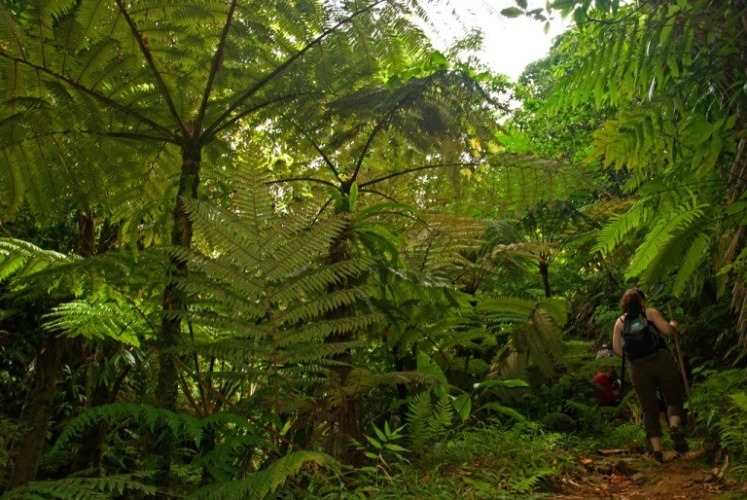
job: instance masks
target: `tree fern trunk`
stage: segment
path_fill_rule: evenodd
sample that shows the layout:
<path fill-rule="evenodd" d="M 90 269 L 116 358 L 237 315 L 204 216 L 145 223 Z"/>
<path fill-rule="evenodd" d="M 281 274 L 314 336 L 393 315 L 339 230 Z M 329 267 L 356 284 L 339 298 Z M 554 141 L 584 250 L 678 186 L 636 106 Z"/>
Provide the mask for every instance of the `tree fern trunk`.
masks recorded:
<path fill-rule="evenodd" d="M 541 276 L 544 289 L 546 299 L 551 297 L 551 290 L 549 280 L 549 273 L 548 275 L 549 266 L 548 262 L 543 258 L 539 262 L 539 268 Z"/>
<path fill-rule="evenodd" d="M 163 316 L 162 325 L 157 343 L 159 350 L 158 360 L 159 368 L 156 392 L 156 405 L 167 410 L 175 410 L 178 391 L 178 377 L 177 368 L 172 358 L 173 354 L 168 351 L 178 344 L 181 334 L 181 313 L 187 309 L 187 301 L 174 282 L 169 282 L 165 288 L 162 302 Z M 177 247 L 190 248 L 193 234 L 193 226 L 186 211 L 184 199 L 197 199 L 201 158 L 201 150 L 199 145 L 186 145 L 182 151 L 182 164 L 176 202 L 173 214 L 173 226 L 170 244 Z M 166 486 L 170 467 L 170 443 L 156 437 L 154 452 L 163 462 L 157 481 L 160 486 Z M 188 260 L 172 256 L 169 263 L 169 277 L 177 279 L 184 278 L 188 275 Z"/>
<path fill-rule="evenodd" d="M 341 404 L 337 410 L 335 418 L 329 422 L 330 430 L 330 452 L 345 463 L 354 465 L 359 461 L 360 455 L 350 446 L 351 438 L 361 442 L 363 439 L 360 400 L 356 398 L 348 398 L 342 396 Z M 350 241 L 350 233 L 347 229 L 335 239 L 330 247 L 328 261 L 332 264 L 346 261 L 351 258 Z M 349 349 L 335 356 L 335 360 L 341 364 L 332 369 L 341 393 L 352 367 L 352 353 Z M 347 306 L 328 315 L 329 319 L 337 317 L 351 317 L 354 313 L 351 307 Z M 329 340 L 344 342 L 352 340 L 352 333 L 346 333 Z M 327 291 L 331 293 L 345 286 L 343 283 L 332 287 Z"/>

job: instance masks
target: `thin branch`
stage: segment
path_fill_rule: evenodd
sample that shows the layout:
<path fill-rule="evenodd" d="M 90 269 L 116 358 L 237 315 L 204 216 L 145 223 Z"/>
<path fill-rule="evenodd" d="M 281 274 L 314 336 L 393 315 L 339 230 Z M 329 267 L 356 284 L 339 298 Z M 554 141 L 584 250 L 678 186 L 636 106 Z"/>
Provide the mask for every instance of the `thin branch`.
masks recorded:
<path fill-rule="evenodd" d="M 175 139 L 169 138 L 165 138 L 143 134 L 120 132 L 99 133 L 91 131 L 76 131 L 81 133 L 93 135 L 100 135 L 118 138 L 130 139 L 144 141 L 149 141 L 153 142 L 179 144 L 179 142 Z"/>
<path fill-rule="evenodd" d="M 188 386 L 183 372 L 178 372 L 178 379 L 182 389 L 183 393 L 186 397 L 196 413 L 202 417 L 208 416 L 200 406 L 194 398 L 189 387 Z M 197 387 L 201 387 L 199 383 Z"/>
<path fill-rule="evenodd" d="M 312 225 L 318 223 L 321 217 L 326 210 L 333 201 L 333 197 L 331 197 L 327 199 L 327 200 L 322 206 L 317 213 L 312 222 Z"/>
<path fill-rule="evenodd" d="M 207 128 L 205 135 L 209 136 L 215 133 L 221 127 L 221 123 L 225 120 L 248 99 L 305 54 L 311 49 L 329 36 L 334 33 L 342 26 L 350 22 L 361 15 L 372 10 L 380 4 L 389 0 L 377 0 L 370 5 L 354 13 L 323 32 L 300 50 L 251 87 L 245 92 L 216 119 L 214 123 Z"/>
<path fill-rule="evenodd" d="M 358 192 L 369 192 L 373 194 L 375 194 L 395 203 L 399 203 L 398 200 L 397 200 L 390 196 L 384 193 L 377 190 L 371 189 L 364 189 L 360 188 Z"/>
<path fill-rule="evenodd" d="M 383 129 L 384 125 L 410 96 L 416 93 L 421 88 L 427 88 L 430 81 L 435 80 L 435 74 L 419 82 L 423 84 L 422 87 L 418 86 L 410 92 L 405 93 L 399 100 L 398 99 L 385 116 L 378 122 L 372 131 L 365 144 L 357 161 L 355 169 L 350 182 L 355 182 L 361 168 L 366 155 L 378 133 Z"/>
<path fill-rule="evenodd" d="M 378 122 L 372 131 L 365 144 L 357 161 L 355 169 L 351 177 L 350 183 L 355 182 L 359 173 L 366 155 L 372 144 L 374 139 L 383 128 L 385 124 L 397 108 L 396 105 L 387 115 Z"/>
<path fill-rule="evenodd" d="M 238 414 L 241 415 L 254 425 L 263 429 L 274 436 L 277 439 L 287 444 L 294 449 L 300 449 L 301 447 L 288 439 L 273 428 L 260 423 L 259 421 L 250 416 L 245 414 L 240 408 L 212 386 L 206 383 L 176 356 L 169 357 L 181 370 L 187 374 L 200 385 L 204 387 L 211 395 L 229 407 Z"/>
<path fill-rule="evenodd" d="M 266 182 L 265 185 L 271 185 L 285 183 L 302 181 L 313 182 L 322 184 L 327 185 L 336 189 L 336 190 L 340 190 L 340 186 L 326 180 L 310 177 L 294 177 L 290 178 L 284 178 Z"/>
<path fill-rule="evenodd" d="M 367 186 L 381 182 L 389 179 L 416 172 L 421 171 L 441 168 L 458 167 L 476 167 L 479 165 L 475 163 L 458 163 L 451 163 L 427 165 L 407 169 L 380 177 L 363 183 L 359 183 L 359 190 Z"/>
<path fill-rule="evenodd" d="M 321 146 L 301 127 L 294 121 L 292 121 L 297 130 L 311 143 L 314 148 L 320 155 L 329 168 L 331 169 L 334 175 L 340 183 L 344 182 L 340 176 L 338 171 L 333 163 L 321 148 Z"/>
<path fill-rule="evenodd" d="M 210 128 L 202 135 L 204 143 L 223 130 L 229 127 L 246 116 L 267 106 L 287 100 L 291 100 L 303 95 L 312 95 L 317 93 L 300 93 L 298 94 L 290 94 L 274 98 L 249 108 L 235 116 L 230 120 L 226 122 L 222 125 L 214 129 Z"/>
<path fill-rule="evenodd" d="M 227 19 L 222 31 L 219 43 L 213 58 L 209 75 L 202 101 L 198 112 L 196 129 L 200 130 L 207 107 L 209 98 L 213 88 L 213 84 L 218 71 L 223 61 L 223 53 L 235 10 L 237 5 L 237 0 L 232 0 L 227 17 Z"/>
<path fill-rule="evenodd" d="M 122 0 L 115 0 L 122 14 L 126 20 L 153 74 L 172 115 L 185 137 L 190 135 L 185 125 L 177 111 L 170 94 L 161 74 L 155 65 L 150 49 L 149 49 L 143 36 L 139 31 L 137 26 L 122 2 Z"/>
<path fill-rule="evenodd" d="M 54 72 L 43 66 L 38 65 L 26 60 L 11 56 L 0 49 L 0 56 L 17 63 L 23 64 L 37 71 L 48 75 L 92 97 L 103 104 L 109 107 L 120 111 L 134 118 L 141 123 L 148 125 L 154 129 L 164 133 L 165 138 L 174 138 L 172 131 L 166 127 L 150 119 L 136 111 L 110 98 L 98 93 L 91 89 L 63 75 Z"/>
<path fill-rule="evenodd" d="M 161 144 L 166 143 L 179 144 L 175 139 L 136 133 L 124 132 L 105 132 L 93 130 L 88 130 L 82 129 L 80 130 L 68 129 L 66 130 L 58 130 L 32 136 L 24 139 L 25 140 L 34 140 L 46 137 L 63 136 L 77 134 L 98 136 L 101 137 L 109 137 L 130 139 L 144 141 L 156 142 Z"/>

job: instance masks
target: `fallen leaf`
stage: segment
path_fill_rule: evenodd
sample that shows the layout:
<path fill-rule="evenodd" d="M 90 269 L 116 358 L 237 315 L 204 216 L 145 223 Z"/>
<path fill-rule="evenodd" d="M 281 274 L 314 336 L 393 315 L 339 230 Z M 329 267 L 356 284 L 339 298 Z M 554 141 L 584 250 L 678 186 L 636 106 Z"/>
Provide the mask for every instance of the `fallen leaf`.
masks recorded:
<path fill-rule="evenodd" d="M 611 484 L 615 485 L 619 485 L 625 482 L 626 480 L 625 476 L 613 475 L 610 480 Z"/>

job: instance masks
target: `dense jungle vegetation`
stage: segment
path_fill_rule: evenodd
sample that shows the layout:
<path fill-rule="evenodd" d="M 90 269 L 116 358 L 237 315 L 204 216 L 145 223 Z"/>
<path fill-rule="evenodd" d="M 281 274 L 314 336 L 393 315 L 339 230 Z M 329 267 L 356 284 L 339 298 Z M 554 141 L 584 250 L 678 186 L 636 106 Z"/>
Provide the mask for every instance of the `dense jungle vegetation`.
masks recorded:
<path fill-rule="evenodd" d="M 557 491 L 558 479 L 578 469 L 577 454 L 600 448 L 644 452 L 647 446 L 634 393 L 616 407 L 598 408 L 590 380 L 598 370 L 620 367 L 620 358 L 594 359 L 600 344 L 609 342 L 623 290 L 637 284 L 647 291 L 651 305 L 678 320 L 690 384 L 688 437 L 727 481 L 747 478 L 747 234 L 747 112 L 747 4 L 738 0 L 557 0 L 532 11 L 524 0 L 494 12 L 496 25 L 526 15 L 541 23 L 553 15 L 573 18 L 574 27 L 557 39 L 549 56 L 530 65 L 517 83 L 487 70 L 473 55 L 482 37 L 472 32 L 447 51 L 436 51 L 421 27 L 429 24 L 429 2 L 418 0 L 1 0 L 0 15 L 0 490 L 9 498 L 456 498 L 537 497 Z"/>

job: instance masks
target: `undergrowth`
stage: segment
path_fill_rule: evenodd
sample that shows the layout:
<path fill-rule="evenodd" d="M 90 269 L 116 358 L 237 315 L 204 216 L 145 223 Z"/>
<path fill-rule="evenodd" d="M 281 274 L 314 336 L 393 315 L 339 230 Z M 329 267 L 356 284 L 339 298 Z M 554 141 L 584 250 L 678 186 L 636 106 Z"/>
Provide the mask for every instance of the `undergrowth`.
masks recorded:
<path fill-rule="evenodd" d="M 539 423 L 529 422 L 509 427 L 499 424 L 461 430 L 450 437 L 427 448 L 419 450 L 419 454 L 411 462 L 401 461 L 378 468 L 351 470 L 339 481 L 326 480 L 312 484 L 307 493 L 313 493 L 312 498 L 405 498 L 422 498 L 441 499 L 466 498 L 538 498 L 547 494 L 551 480 L 574 467 L 574 459 L 568 450 L 578 445 L 574 438 L 563 434 L 545 432 Z"/>

